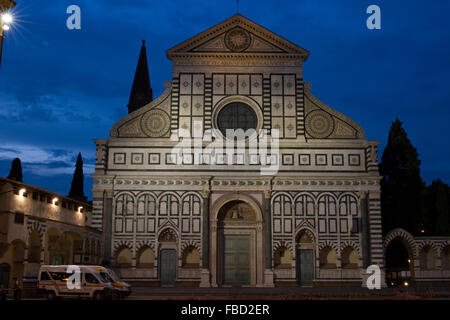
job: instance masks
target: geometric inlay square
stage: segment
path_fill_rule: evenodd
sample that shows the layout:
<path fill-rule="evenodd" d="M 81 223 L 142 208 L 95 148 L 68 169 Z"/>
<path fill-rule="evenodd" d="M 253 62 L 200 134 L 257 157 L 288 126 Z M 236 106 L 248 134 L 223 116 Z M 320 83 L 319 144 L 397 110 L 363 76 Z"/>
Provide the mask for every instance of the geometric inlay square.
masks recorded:
<path fill-rule="evenodd" d="M 358 154 L 349 154 L 348 157 L 348 161 L 350 166 L 360 166 L 360 155 Z"/>
<path fill-rule="evenodd" d="M 131 164 L 143 164 L 143 153 L 132 153 L 131 156 Z"/>
<path fill-rule="evenodd" d="M 311 158 L 309 154 L 299 154 L 299 164 L 302 165 L 311 165 Z"/>
<path fill-rule="evenodd" d="M 160 164 L 160 154 L 158 153 L 149 153 L 148 156 L 148 164 Z"/>
<path fill-rule="evenodd" d="M 344 164 L 344 155 L 342 154 L 333 154 L 332 157 L 332 165 L 335 166 L 343 166 Z"/>
<path fill-rule="evenodd" d="M 316 165 L 321 166 L 326 166 L 327 164 L 327 155 L 325 154 L 317 154 L 316 153 L 315 158 Z"/>
<path fill-rule="evenodd" d="M 114 164 L 125 164 L 126 158 L 126 154 L 124 153 L 114 153 L 114 159 L 113 157 Z"/>
<path fill-rule="evenodd" d="M 294 155 L 292 154 L 283 154 L 282 159 L 282 164 L 285 165 L 294 165 Z"/>

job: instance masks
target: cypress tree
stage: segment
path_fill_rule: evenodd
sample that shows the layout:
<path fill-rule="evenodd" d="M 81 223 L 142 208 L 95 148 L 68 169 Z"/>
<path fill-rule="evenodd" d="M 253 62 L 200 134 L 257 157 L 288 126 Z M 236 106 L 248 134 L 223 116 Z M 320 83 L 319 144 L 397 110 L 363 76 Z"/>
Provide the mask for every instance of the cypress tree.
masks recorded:
<path fill-rule="evenodd" d="M 381 201 L 383 234 L 397 227 L 403 228 L 413 234 L 418 235 L 425 225 L 424 211 L 424 196 L 425 186 L 420 175 L 420 162 L 417 151 L 408 138 L 406 132 L 402 126 L 402 122 L 397 119 L 392 124 L 389 134 L 387 145 L 383 153 L 380 165 L 380 173 L 383 177 L 381 183 Z"/>
<path fill-rule="evenodd" d="M 446 236 L 450 235 L 450 187 L 439 179 L 432 182 L 432 183 L 427 189 L 425 201 L 426 209 L 426 221 L 425 234 L 435 236 Z"/>
<path fill-rule="evenodd" d="M 7 178 L 10 179 L 18 181 L 23 182 L 23 178 L 22 171 L 21 161 L 19 158 L 15 158 L 12 162 L 11 169 L 9 174 Z"/>
<path fill-rule="evenodd" d="M 81 154 L 80 152 L 77 158 L 75 170 L 73 176 L 71 187 L 69 194 L 69 197 L 82 201 L 86 201 L 87 199 L 84 194 L 84 184 L 83 163 Z"/>

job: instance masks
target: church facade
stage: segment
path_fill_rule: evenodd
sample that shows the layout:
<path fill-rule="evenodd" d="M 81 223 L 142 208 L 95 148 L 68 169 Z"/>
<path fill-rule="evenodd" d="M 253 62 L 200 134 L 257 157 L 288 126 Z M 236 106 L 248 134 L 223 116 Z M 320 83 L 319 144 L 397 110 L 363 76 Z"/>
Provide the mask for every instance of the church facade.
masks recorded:
<path fill-rule="evenodd" d="M 340 284 L 365 286 L 366 268 L 374 264 L 383 269 L 383 246 L 380 205 L 380 176 L 378 172 L 377 142 L 365 140 L 365 131 L 353 120 L 324 104 L 311 93 L 311 85 L 303 79 L 303 64 L 309 56 L 309 52 L 240 15 L 236 15 L 168 50 L 166 55 L 173 62 L 172 79 L 164 84 L 165 90 L 158 98 L 152 100 L 145 50 L 143 45 L 130 100 L 129 113 L 112 127 L 109 138 L 95 140 L 96 154 L 92 226 L 102 230 L 104 235 L 104 256 L 127 281 L 140 281 L 159 286 L 198 286 L 202 287 L 239 286 L 269 287 L 278 286 L 326 286 Z M 229 138 L 227 130 L 240 130 L 249 134 L 242 138 Z"/>

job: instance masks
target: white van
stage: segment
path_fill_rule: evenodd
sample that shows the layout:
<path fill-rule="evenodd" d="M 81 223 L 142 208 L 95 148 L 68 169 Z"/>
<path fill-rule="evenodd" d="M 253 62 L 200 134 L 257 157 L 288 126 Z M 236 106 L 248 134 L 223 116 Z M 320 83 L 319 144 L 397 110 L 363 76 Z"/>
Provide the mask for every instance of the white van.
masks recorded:
<path fill-rule="evenodd" d="M 38 279 L 38 288 L 44 291 L 47 299 L 53 299 L 57 297 L 93 298 L 99 300 L 107 298 L 117 300 L 120 296 L 119 291 L 113 286 L 111 277 L 105 271 L 93 266 L 49 265 L 41 265 Z M 75 286 L 71 278 L 74 274 L 74 267 L 80 271 L 79 286 Z"/>
<path fill-rule="evenodd" d="M 90 267 L 99 272 L 103 272 L 107 274 L 111 278 L 108 280 L 110 280 L 113 286 L 119 293 L 121 298 L 124 297 L 129 296 L 131 293 L 131 285 L 121 280 L 114 271 L 108 268 L 101 266 L 90 266 Z"/>

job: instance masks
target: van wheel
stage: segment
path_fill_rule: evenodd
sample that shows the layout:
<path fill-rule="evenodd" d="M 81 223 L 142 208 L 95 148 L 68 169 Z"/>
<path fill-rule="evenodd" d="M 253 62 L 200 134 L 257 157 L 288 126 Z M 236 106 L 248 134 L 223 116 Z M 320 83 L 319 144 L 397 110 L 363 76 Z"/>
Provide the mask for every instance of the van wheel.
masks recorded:
<path fill-rule="evenodd" d="M 49 300 L 55 300 L 56 296 L 54 292 L 52 291 L 46 291 L 46 299 Z"/>
<path fill-rule="evenodd" d="M 112 292 L 111 295 L 111 300 L 116 301 L 120 299 L 120 297 L 119 293 L 115 292 Z"/>
<path fill-rule="evenodd" d="M 103 293 L 98 291 L 96 292 L 95 292 L 93 297 L 95 301 L 96 300 L 103 300 Z"/>

